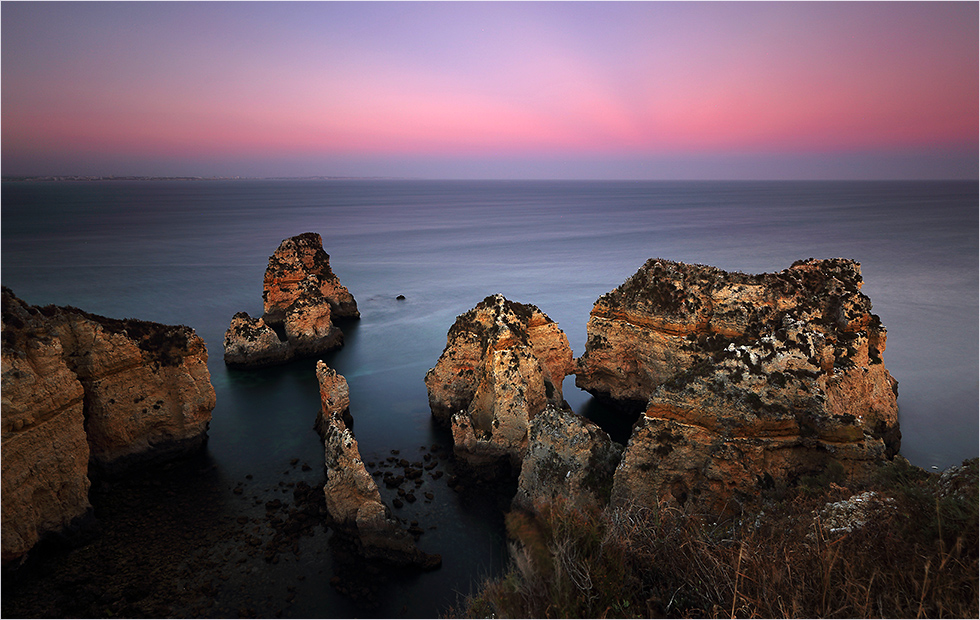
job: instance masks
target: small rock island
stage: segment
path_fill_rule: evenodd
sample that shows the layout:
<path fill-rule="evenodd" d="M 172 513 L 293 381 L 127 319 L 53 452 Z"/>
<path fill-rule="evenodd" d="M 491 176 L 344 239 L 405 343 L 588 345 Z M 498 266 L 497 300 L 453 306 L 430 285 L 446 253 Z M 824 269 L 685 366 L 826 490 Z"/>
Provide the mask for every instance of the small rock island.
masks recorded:
<path fill-rule="evenodd" d="M 332 320 L 338 318 L 359 318 L 356 301 L 331 270 L 329 256 L 323 249 L 321 234 L 308 232 L 284 240 L 270 258 L 264 277 L 263 296 L 264 314 L 256 319 L 245 312 L 235 313 L 224 339 L 224 361 L 231 368 L 259 368 L 285 363 L 295 358 L 318 355 L 343 346 L 343 334 Z"/>

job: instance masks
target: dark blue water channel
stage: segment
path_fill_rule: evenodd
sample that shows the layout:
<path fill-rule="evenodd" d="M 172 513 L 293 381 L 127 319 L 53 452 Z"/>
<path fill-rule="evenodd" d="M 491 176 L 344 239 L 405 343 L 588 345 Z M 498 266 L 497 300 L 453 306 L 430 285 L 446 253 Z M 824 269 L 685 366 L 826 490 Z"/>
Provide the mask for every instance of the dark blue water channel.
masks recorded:
<path fill-rule="evenodd" d="M 971 182 L 600 182 L 272 181 L 208 181 L 4 182 L 2 193 L 2 283 L 30 304 L 72 305 L 99 314 L 189 325 L 207 342 L 216 400 L 208 447 L 210 474 L 186 485 L 209 485 L 227 513 L 253 514 L 290 482 L 322 480 L 323 449 L 311 425 L 320 404 L 312 360 L 261 371 L 229 371 L 222 362 L 222 337 L 234 312 L 262 313 L 262 279 L 268 258 L 282 239 L 310 230 L 321 234 L 335 272 L 356 298 L 363 319 L 344 325 L 346 346 L 323 358 L 349 380 L 356 435 L 365 461 L 385 459 L 395 449 L 412 461 L 449 436 L 431 424 L 423 376 L 439 357 L 454 319 L 493 292 L 540 307 L 566 331 L 575 355 L 583 353 L 586 320 L 596 298 L 619 285 L 649 258 L 658 257 L 748 272 L 779 271 L 800 258 L 846 257 L 861 261 L 868 295 L 889 331 L 884 364 L 899 381 L 903 454 L 918 466 L 942 468 L 978 454 L 978 187 Z M 435 499 L 408 505 L 397 514 L 426 528 L 419 547 L 445 557 L 441 571 L 393 579 L 376 614 L 384 616 L 437 616 L 486 576 L 500 573 L 507 558 L 503 520 L 493 501 L 454 494 L 444 478 L 425 482 Z M 245 594 L 263 602 L 293 587 L 290 604 L 275 610 L 291 617 L 340 617 L 362 612 L 328 586 L 332 563 L 323 534 L 303 540 L 303 552 L 274 564 L 228 563 L 216 599 L 232 611 Z M 566 379 L 565 398 L 579 411 L 590 409 L 590 398 Z M 255 604 L 260 616 L 274 609 Z"/>

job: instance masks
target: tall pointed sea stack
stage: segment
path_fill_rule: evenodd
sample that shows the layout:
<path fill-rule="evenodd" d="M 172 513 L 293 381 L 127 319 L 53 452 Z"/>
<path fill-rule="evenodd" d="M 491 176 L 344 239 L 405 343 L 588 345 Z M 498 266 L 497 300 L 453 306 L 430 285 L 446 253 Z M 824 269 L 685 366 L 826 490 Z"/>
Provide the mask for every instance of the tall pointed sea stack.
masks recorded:
<path fill-rule="evenodd" d="M 316 233 L 306 233 L 284 240 L 270 258 L 264 277 L 263 299 L 264 315 L 255 320 L 245 312 L 239 312 L 233 318 L 224 338 L 224 361 L 231 367 L 254 368 L 284 363 L 297 357 L 317 355 L 342 346 L 344 334 L 333 323 L 333 318 L 360 318 L 356 302 L 331 269 L 328 254 L 322 249 L 322 237 Z"/>

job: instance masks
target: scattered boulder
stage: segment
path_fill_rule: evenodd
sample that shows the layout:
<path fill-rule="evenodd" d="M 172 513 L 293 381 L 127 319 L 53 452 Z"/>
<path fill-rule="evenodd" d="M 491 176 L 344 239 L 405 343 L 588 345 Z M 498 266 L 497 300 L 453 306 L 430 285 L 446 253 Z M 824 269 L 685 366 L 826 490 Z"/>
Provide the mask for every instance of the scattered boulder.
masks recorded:
<path fill-rule="evenodd" d="M 216 396 L 208 372 L 206 346 L 190 327 L 165 325 L 131 319 L 122 320 L 106 318 L 69 307 L 33 307 L 18 299 L 8 288 L 2 289 L 3 528 L 3 562 L 22 557 L 44 534 L 64 531 L 88 512 L 89 468 L 101 475 L 118 475 L 136 464 L 166 460 L 203 448 Z"/>
<path fill-rule="evenodd" d="M 623 446 L 615 442 L 597 425 L 567 409 L 560 409 L 550 405 L 530 422 L 528 449 L 521 466 L 518 488 L 512 506 L 533 513 L 538 505 L 559 500 L 563 506 L 580 510 L 600 509 L 608 503 L 613 482 L 613 476 L 623 451 Z"/>
<path fill-rule="evenodd" d="M 338 410 L 339 401 L 323 403 L 321 430 L 324 440 L 326 473 L 327 479 L 324 488 L 327 510 L 335 526 L 355 543 L 358 553 L 366 558 L 396 565 L 410 565 L 431 569 L 441 565 L 441 556 L 423 553 L 416 546 L 413 536 L 399 525 L 382 501 L 379 488 L 362 461 L 356 439 Z M 333 389 L 343 379 L 320 361 L 317 365 L 317 375 L 321 383 L 321 394 L 333 395 L 337 392 Z"/>
<path fill-rule="evenodd" d="M 616 474 L 613 501 L 688 505 L 714 513 L 729 511 L 764 488 L 791 483 L 801 476 L 818 473 L 835 462 L 851 477 L 866 477 L 878 463 L 897 454 L 900 444 L 897 409 L 897 384 L 882 364 L 887 332 L 860 289 L 863 283 L 858 262 L 842 259 L 799 261 L 779 273 L 752 275 L 725 272 L 716 268 L 651 259 L 623 285 L 599 299 L 591 314 L 585 353 L 577 360 L 576 383 L 598 397 L 642 412 Z"/>
<path fill-rule="evenodd" d="M 459 316 L 449 331 L 446 346 L 435 367 L 428 371 L 425 378 L 432 414 L 436 421 L 452 427 L 456 456 L 489 478 L 499 474 L 501 469 L 518 468 L 526 450 L 528 423 L 550 403 L 558 407 L 563 405 L 562 380 L 573 368 L 572 354 L 565 335 L 552 320 L 535 306 L 512 302 L 498 294 L 486 298 L 473 309 Z"/>
<path fill-rule="evenodd" d="M 343 346 L 343 333 L 333 322 L 333 318 L 359 318 L 356 301 L 331 270 L 328 255 L 323 249 L 321 236 L 316 233 L 305 233 L 283 241 L 270 259 L 265 273 L 263 295 L 264 315 L 256 320 L 243 311 L 234 316 L 224 339 L 225 361 L 230 367 L 255 368 L 283 363 L 297 357 L 317 355 Z"/>

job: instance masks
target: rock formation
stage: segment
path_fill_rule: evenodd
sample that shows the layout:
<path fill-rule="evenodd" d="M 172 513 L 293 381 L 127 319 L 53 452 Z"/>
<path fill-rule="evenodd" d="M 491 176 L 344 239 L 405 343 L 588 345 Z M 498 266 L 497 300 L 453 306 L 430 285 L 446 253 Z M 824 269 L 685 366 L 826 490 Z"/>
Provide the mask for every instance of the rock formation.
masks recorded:
<path fill-rule="evenodd" d="M 318 412 L 314 427 L 322 439 L 325 435 L 331 419 L 336 418 L 341 420 L 347 429 L 353 431 L 353 420 L 349 409 L 350 405 L 349 388 L 345 377 L 341 375 L 320 360 L 315 368 L 319 386 L 321 405 L 321 410 Z"/>
<path fill-rule="evenodd" d="M 428 569 L 437 568 L 441 563 L 441 556 L 424 553 L 418 549 L 411 534 L 400 526 L 382 501 L 379 488 L 361 459 L 357 442 L 344 420 L 344 411 L 348 412 L 349 401 L 346 380 L 320 360 L 317 364 L 317 375 L 321 390 L 322 406 L 317 427 L 324 441 L 327 479 L 324 489 L 327 509 L 335 525 L 355 540 L 361 554 L 368 559 L 374 559 L 397 565 L 413 565 Z"/>
<path fill-rule="evenodd" d="M 254 368 L 283 363 L 297 357 L 315 355 L 343 346 L 343 333 L 333 323 L 333 318 L 359 318 L 356 301 L 331 270 L 328 255 L 323 249 L 321 236 L 316 233 L 305 233 L 283 241 L 270 259 L 265 273 L 263 295 L 264 315 L 256 320 L 244 312 L 236 313 L 224 338 L 224 361 L 231 367 Z"/>
<path fill-rule="evenodd" d="M 612 441 L 606 433 L 595 424 L 571 411 L 550 406 L 532 419 L 529 426 L 529 440 L 526 454 L 522 462 L 517 491 L 512 506 L 534 513 L 540 504 L 558 500 L 567 508 L 583 509 L 600 508 L 608 502 L 613 482 L 613 476 L 623 451 L 623 446 Z"/>
<path fill-rule="evenodd" d="M 449 331 L 446 347 L 436 364 L 425 376 L 432 415 L 438 421 L 452 426 L 456 455 L 479 473 L 489 476 L 497 475 L 502 467 L 518 468 L 526 450 L 528 423 L 549 404 L 559 407 L 563 405 L 562 380 L 573 368 L 572 354 L 566 337 L 556 324 L 536 307 L 509 301 L 499 294 L 486 298 L 473 309 L 459 316 Z"/>
<path fill-rule="evenodd" d="M 33 307 L 16 298 L 9 289 L 2 290 L 3 558 L 5 563 L 26 553 L 44 533 L 63 531 L 88 512 L 89 467 L 102 474 L 117 474 L 136 462 L 155 461 L 186 453 L 204 446 L 215 397 L 207 366 L 207 352 L 203 341 L 190 328 L 132 320 L 109 319 L 68 307 Z"/>
<path fill-rule="evenodd" d="M 623 502 L 689 504 L 713 513 L 732 510 L 740 500 L 754 497 L 761 488 L 790 483 L 803 475 L 819 472 L 835 461 L 849 476 L 864 476 L 880 461 L 897 453 L 900 442 L 897 414 L 897 384 L 881 363 L 887 334 L 860 288 L 863 283 L 858 262 L 841 259 L 799 261 L 780 273 L 755 275 L 729 273 L 710 267 L 650 259 L 628 282 L 597 300 L 589 321 L 586 351 L 578 361 L 576 385 L 627 408 L 641 406 L 644 414 L 636 426 L 615 478 L 613 500 Z"/>

